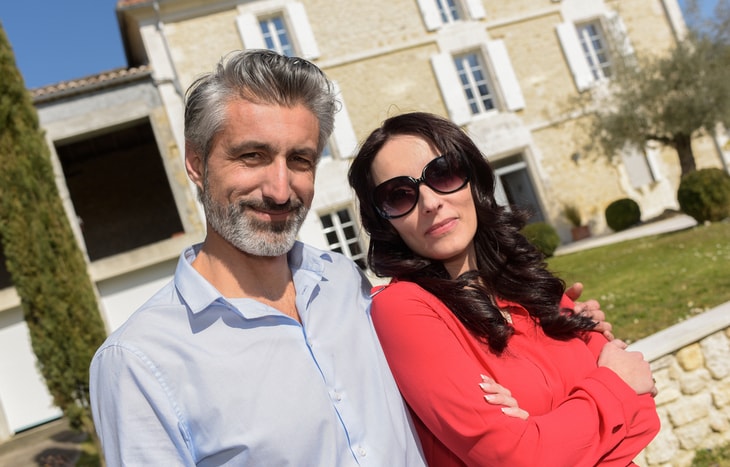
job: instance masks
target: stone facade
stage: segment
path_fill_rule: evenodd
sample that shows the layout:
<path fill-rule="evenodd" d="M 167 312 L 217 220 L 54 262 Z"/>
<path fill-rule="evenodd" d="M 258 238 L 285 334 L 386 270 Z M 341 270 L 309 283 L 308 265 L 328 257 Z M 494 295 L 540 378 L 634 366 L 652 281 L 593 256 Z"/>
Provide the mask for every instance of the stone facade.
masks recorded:
<path fill-rule="evenodd" d="M 635 462 L 642 466 L 653 467 L 689 467 L 697 450 L 719 447 L 730 443 L 730 302 L 631 345 L 631 349 L 643 351 L 651 363 L 658 391 L 655 399 L 661 422 L 661 431 Z"/>

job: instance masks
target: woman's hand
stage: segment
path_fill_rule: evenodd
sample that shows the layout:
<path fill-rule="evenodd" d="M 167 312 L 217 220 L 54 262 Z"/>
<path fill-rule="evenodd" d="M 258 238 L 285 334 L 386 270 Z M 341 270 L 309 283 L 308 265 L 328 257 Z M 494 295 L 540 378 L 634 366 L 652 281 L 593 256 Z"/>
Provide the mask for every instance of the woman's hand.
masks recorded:
<path fill-rule="evenodd" d="M 481 375 L 482 381 L 479 385 L 482 390 L 486 393 L 484 397 L 489 404 L 498 405 L 502 405 L 501 411 L 509 416 L 525 420 L 529 417 L 529 413 L 524 410 L 519 408 L 517 401 L 512 396 L 510 391 L 497 383 L 491 378 L 485 375 Z"/>
<path fill-rule="evenodd" d="M 610 341 L 614 339 L 612 332 L 612 325 L 606 321 L 605 313 L 601 310 L 599 302 L 595 300 L 589 300 L 585 302 L 581 302 L 577 301 L 583 290 L 583 283 L 576 282 L 564 292 L 575 304 L 574 309 L 574 313 L 586 316 L 598 324 L 593 330 L 601 333 Z"/>
<path fill-rule="evenodd" d="M 635 351 L 626 351 L 627 346 L 623 341 L 616 339 L 605 344 L 598 358 L 598 366 L 603 366 L 612 370 L 638 394 L 651 394 L 653 398 L 657 393 L 657 389 L 651 372 L 650 365 L 644 358 L 642 353 Z"/>

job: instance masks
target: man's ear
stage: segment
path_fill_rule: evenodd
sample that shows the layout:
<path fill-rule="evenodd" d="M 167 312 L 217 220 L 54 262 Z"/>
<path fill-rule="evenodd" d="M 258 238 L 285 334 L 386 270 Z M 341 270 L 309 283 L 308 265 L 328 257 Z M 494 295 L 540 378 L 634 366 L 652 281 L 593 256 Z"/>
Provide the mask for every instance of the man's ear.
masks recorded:
<path fill-rule="evenodd" d="M 201 190 L 203 189 L 203 183 L 205 174 L 205 170 L 203 158 L 189 143 L 186 143 L 185 148 L 185 164 L 187 173 L 192 182 Z"/>

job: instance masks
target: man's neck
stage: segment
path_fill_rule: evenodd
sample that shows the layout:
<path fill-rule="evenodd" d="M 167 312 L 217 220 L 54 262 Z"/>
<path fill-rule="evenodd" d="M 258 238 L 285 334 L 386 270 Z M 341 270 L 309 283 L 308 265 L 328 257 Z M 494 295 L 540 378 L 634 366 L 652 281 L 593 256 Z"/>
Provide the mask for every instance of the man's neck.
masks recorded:
<path fill-rule="evenodd" d="M 252 298 L 273 307 L 299 321 L 295 303 L 295 290 L 286 254 L 274 257 L 258 256 L 242 252 L 216 235 L 208 234 L 192 266 L 226 298 Z"/>

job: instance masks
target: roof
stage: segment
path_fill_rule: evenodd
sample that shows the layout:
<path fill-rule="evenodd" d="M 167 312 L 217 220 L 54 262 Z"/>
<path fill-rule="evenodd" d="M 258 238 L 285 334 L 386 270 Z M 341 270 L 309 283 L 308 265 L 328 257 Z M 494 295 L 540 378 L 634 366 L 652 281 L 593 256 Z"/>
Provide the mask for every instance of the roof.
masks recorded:
<path fill-rule="evenodd" d="M 35 104 L 42 103 L 74 95 L 90 92 L 95 90 L 120 84 L 126 82 L 142 79 L 147 77 L 151 74 L 152 68 L 148 65 L 141 65 L 143 66 L 129 68 L 125 67 L 118 68 L 81 78 L 77 79 L 64 81 L 50 85 L 29 90 Z"/>
<path fill-rule="evenodd" d="M 151 0 L 118 0 L 117 5 L 118 9 L 140 4 L 152 3 Z"/>

